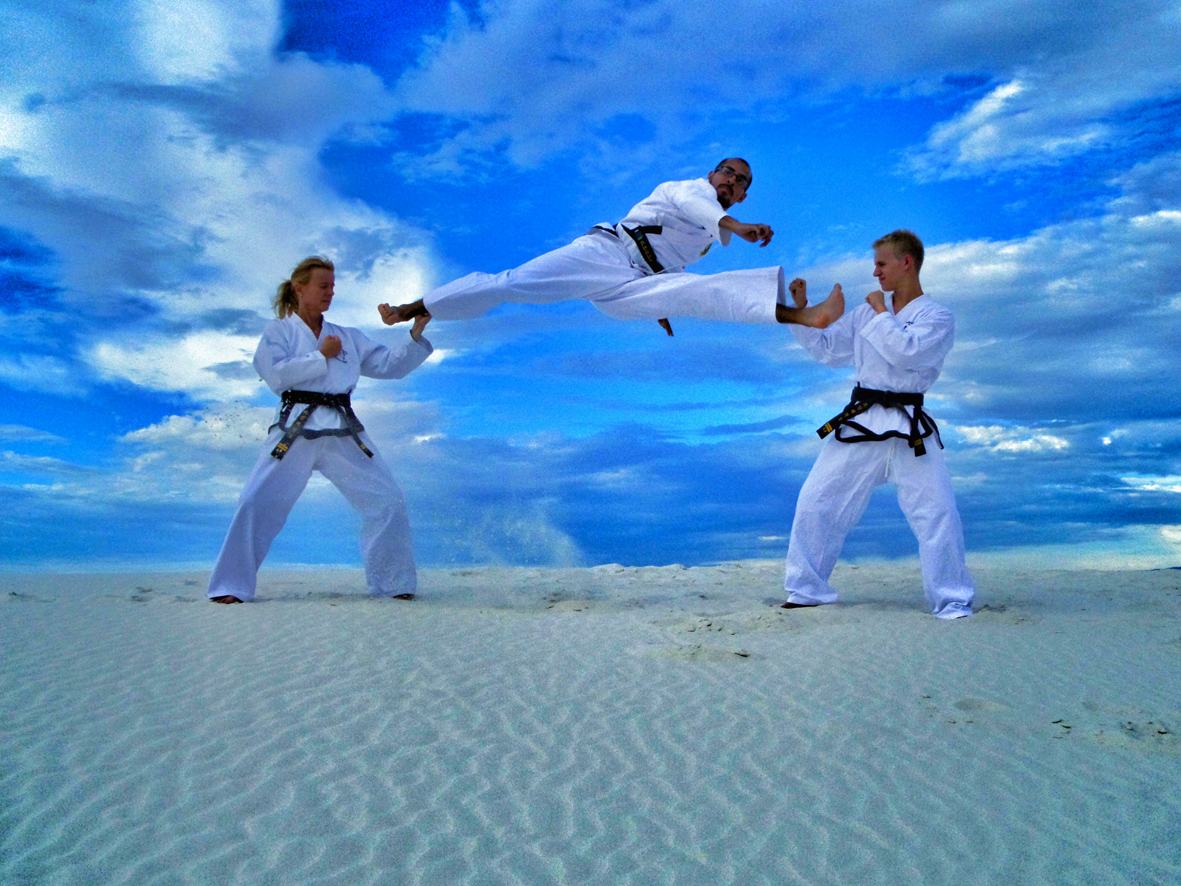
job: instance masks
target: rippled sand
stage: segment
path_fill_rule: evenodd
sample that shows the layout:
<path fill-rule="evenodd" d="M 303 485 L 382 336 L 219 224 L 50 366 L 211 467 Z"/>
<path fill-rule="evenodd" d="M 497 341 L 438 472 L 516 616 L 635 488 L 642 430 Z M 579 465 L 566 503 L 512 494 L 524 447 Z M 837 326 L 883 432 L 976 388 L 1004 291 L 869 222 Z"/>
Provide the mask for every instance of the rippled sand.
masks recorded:
<path fill-rule="evenodd" d="M 1181 572 L 980 572 L 977 616 L 947 623 L 925 615 L 915 570 L 898 565 L 839 568 L 842 603 L 815 610 L 779 611 L 780 563 L 707 567 L 424 570 L 418 601 L 369 600 L 359 571 L 264 572 L 255 604 L 219 607 L 204 601 L 204 575 L 0 576 L 0 884 L 578 884 L 1143 884 L 1181 882 Z"/>

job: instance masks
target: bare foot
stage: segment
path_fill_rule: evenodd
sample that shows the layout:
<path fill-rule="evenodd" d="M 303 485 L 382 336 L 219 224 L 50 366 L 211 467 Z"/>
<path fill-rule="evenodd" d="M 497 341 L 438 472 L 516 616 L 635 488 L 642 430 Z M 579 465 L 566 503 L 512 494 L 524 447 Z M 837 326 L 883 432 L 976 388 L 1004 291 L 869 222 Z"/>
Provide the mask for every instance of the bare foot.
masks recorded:
<path fill-rule="evenodd" d="M 808 604 L 794 603 L 789 601 L 780 605 L 778 608 L 784 609 L 813 608 L 820 604 Z"/>
<path fill-rule="evenodd" d="M 657 321 L 660 326 L 666 331 L 669 337 L 673 337 L 673 331 L 670 323 L 667 318 L 662 318 Z"/>
<path fill-rule="evenodd" d="M 840 284 L 836 284 L 828 297 L 818 305 L 804 309 L 801 313 L 801 322 L 805 325 L 820 329 L 824 329 L 836 321 L 843 315 L 845 308 L 843 292 Z"/>
<path fill-rule="evenodd" d="M 400 594 L 393 595 L 391 599 L 400 600 L 415 600 L 415 593 L 402 593 Z"/>
<path fill-rule="evenodd" d="M 387 304 L 378 305 L 378 309 L 383 321 L 387 325 L 392 325 L 402 322 L 406 322 L 427 313 L 423 300 L 419 299 L 415 302 L 394 307 Z"/>
<path fill-rule="evenodd" d="M 223 604 L 238 604 L 244 601 L 233 595 L 221 595 L 209 598 L 211 602 Z"/>

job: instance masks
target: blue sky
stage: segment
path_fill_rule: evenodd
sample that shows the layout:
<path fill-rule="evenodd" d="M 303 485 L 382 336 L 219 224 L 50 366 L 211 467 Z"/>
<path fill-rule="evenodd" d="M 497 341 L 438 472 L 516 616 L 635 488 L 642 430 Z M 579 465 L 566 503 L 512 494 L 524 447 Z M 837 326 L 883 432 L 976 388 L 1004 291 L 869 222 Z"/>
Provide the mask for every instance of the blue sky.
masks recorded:
<path fill-rule="evenodd" d="M 337 264 L 337 296 L 329 318 L 391 341 L 406 333 L 379 326 L 376 303 L 408 300 L 469 270 L 501 271 L 621 216 L 661 181 L 701 176 L 725 155 L 748 158 L 756 181 L 734 216 L 776 228 L 766 250 L 736 242 L 695 267 L 702 272 L 780 264 L 821 294 L 840 281 L 853 304 L 873 289 L 870 242 L 895 227 L 913 227 L 927 243 L 924 288 L 957 314 L 957 344 L 929 398 L 946 442 L 972 559 L 1037 565 L 1164 566 L 1181 563 L 1181 391 L 1176 342 L 1181 308 L 1181 2 L 959 2 L 711 3 L 502 0 L 495 2 L 0 2 L 11 39 L 0 52 L 0 489 L 0 565 L 7 569 L 211 566 L 276 401 L 248 365 L 276 286 L 306 254 L 327 253 Z M 813 429 L 844 405 L 852 375 L 811 363 L 786 329 L 678 322 L 671 340 L 654 324 L 613 322 L 583 303 L 499 309 L 474 322 L 430 324 L 437 355 L 403 382 L 361 381 L 356 408 L 406 489 L 421 564 L 689 564 L 783 556 L 798 489 L 820 445 Z M 269 563 L 356 563 L 355 518 L 332 487 L 314 480 L 273 549 Z M 848 540 L 847 557 L 912 556 L 917 548 L 888 489 Z"/>

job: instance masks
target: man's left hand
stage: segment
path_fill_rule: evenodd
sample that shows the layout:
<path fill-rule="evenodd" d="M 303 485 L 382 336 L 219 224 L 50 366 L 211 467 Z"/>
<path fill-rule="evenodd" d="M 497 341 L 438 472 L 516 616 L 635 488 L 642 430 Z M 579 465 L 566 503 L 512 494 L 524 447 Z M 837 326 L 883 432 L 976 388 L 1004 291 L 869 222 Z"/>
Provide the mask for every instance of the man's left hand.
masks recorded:
<path fill-rule="evenodd" d="M 753 243 L 760 242 L 760 247 L 764 247 L 769 244 L 773 236 L 773 231 L 770 226 L 763 224 L 740 224 L 735 232 L 746 241 Z"/>
<path fill-rule="evenodd" d="M 769 225 L 761 224 L 749 224 L 741 223 L 729 216 L 724 216 L 719 222 L 719 228 L 730 231 L 745 240 L 752 243 L 761 241 L 760 246 L 764 247 L 771 241 L 774 232 Z"/>

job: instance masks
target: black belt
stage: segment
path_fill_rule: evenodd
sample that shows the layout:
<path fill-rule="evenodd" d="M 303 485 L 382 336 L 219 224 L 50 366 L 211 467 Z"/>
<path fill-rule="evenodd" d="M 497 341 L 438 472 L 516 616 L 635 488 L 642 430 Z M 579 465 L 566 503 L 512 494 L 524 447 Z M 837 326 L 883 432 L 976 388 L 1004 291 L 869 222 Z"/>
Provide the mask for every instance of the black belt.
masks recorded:
<path fill-rule="evenodd" d="M 658 235 L 662 233 L 662 226 L 654 225 L 642 225 L 631 229 L 621 223 L 617 227 L 622 228 L 631 238 L 635 243 L 642 257 L 654 274 L 658 274 L 666 270 L 658 260 L 655 251 L 647 237 L 648 234 Z M 615 228 L 604 226 L 595 226 L 594 230 L 604 231 L 618 238 L 618 233 Z"/>
<path fill-rule="evenodd" d="M 351 408 L 350 393 L 332 394 L 311 391 L 287 390 L 282 393 L 282 407 L 278 421 L 268 429 L 285 428 L 284 436 L 270 454 L 277 459 L 282 459 L 295 439 L 300 436 L 310 439 L 326 436 L 351 436 L 363 452 L 372 459 L 373 454 L 360 439 L 359 434 L 365 429 Z M 334 409 L 341 417 L 345 424 L 344 428 L 307 431 L 304 427 L 315 409 L 321 406 Z M 285 426 L 295 404 L 307 404 L 290 426 Z"/>
<path fill-rule="evenodd" d="M 905 438 L 917 457 L 926 454 L 924 439 L 934 434 L 937 443 L 943 448 L 936 423 L 923 409 L 923 395 L 919 393 L 910 393 L 876 390 L 857 385 L 853 390 L 850 402 L 843 411 L 816 431 L 822 439 L 835 430 L 837 440 L 848 443 L 886 440 L 890 438 Z M 910 431 L 906 434 L 892 430 L 878 435 L 852 419 L 865 412 L 874 404 L 901 410 L 910 421 Z M 860 433 L 853 435 L 842 436 L 841 429 L 845 425 Z"/>

